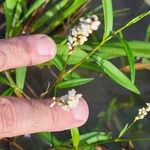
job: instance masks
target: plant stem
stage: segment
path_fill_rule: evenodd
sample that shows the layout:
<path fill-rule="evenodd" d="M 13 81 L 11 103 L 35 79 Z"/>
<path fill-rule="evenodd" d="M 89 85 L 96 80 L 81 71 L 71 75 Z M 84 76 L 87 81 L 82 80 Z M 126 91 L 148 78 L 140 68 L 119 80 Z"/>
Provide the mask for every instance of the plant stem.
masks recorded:
<path fill-rule="evenodd" d="M 57 89 L 57 85 L 62 79 L 63 73 L 64 73 L 67 66 L 67 64 L 69 60 L 70 56 L 71 58 L 71 53 L 67 58 L 65 62 L 64 66 L 61 72 L 57 78 L 55 82 L 52 86 L 50 90 L 51 92 L 52 90 L 52 96 L 56 96 Z"/>
<path fill-rule="evenodd" d="M 126 129 L 124 133 L 119 137 L 116 138 L 116 140 L 118 140 L 131 128 L 136 121 L 135 119 Z"/>
<path fill-rule="evenodd" d="M 6 78 L 7 78 L 9 82 L 11 87 L 14 88 L 14 91 L 17 96 L 17 97 L 21 98 L 25 97 L 29 99 L 29 98 L 22 90 L 17 87 L 11 76 L 8 71 L 5 71 Z"/>
<path fill-rule="evenodd" d="M 136 17 L 130 21 L 124 26 L 119 29 L 115 32 L 104 39 L 102 41 L 99 45 L 95 47 L 93 51 L 92 51 L 84 58 L 78 63 L 66 72 L 63 73 L 62 71 L 59 76 L 59 80 L 56 80 L 56 81 L 53 85 L 52 87 L 58 86 L 56 85 L 70 73 L 73 71 L 83 63 L 91 56 L 97 51 L 101 48 L 101 46 L 105 44 L 105 43 L 111 39 L 116 35 L 125 29 L 129 27 L 129 26 L 134 24 L 141 20 L 143 18 L 147 16 L 148 15 L 150 15 L 150 11 L 146 12 Z"/>
<path fill-rule="evenodd" d="M 84 62 L 92 55 L 98 50 L 100 50 L 98 49 L 108 41 L 114 37 L 116 35 L 125 29 L 129 27 L 129 26 L 134 24 L 143 18 L 148 15 L 150 15 L 150 11 L 147 12 L 142 14 L 138 16 L 132 20 L 130 21 L 124 26 L 119 29 L 111 35 L 107 37 L 97 46 L 96 47 L 91 53 L 90 53 L 82 60 L 77 64 L 74 66 L 63 75 L 63 77 L 64 77 L 74 70 Z"/>
<path fill-rule="evenodd" d="M 94 144 L 92 145 L 98 144 L 102 144 L 115 143 L 125 142 L 134 141 L 150 141 L 150 138 L 144 138 L 130 139 L 131 138 L 127 139 L 117 139 L 113 138 L 115 139 L 111 139 L 107 141 L 101 141 L 94 143 L 93 143 L 90 145 Z M 88 145 L 81 145 L 78 147 L 83 147 Z"/>

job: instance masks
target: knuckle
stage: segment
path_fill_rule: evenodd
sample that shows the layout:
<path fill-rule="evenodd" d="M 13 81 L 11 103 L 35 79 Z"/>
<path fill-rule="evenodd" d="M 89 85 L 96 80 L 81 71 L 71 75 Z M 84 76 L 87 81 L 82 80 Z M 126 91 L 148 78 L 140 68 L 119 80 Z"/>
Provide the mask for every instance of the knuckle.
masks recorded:
<path fill-rule="evenodd" d="M 13 107 L 13 106 L 10 100 L 7 98 L 2 97 L 1 99 L 0 97 L 0 121 L 1 123 L 0 128 L 0 132 L 4 134 L 9 132 L 13 130 L 11 129 L 14 129 L 16 125 L 17 121 L 17 117 L 15 116 L 17 116 L 14 108 Z"/>

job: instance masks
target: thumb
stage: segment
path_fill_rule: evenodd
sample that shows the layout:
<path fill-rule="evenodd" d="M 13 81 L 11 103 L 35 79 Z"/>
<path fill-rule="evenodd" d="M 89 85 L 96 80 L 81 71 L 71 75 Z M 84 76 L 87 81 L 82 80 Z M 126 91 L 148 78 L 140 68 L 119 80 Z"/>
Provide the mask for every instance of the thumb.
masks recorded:
<path fill-rule="evenodd" d="M 50 108 L 51 101 L 49 100 L 35 100 L 31 99 L 29 100 L 23 99 L 19 99 L 15 97 L 1 97 L 0 100 L 0 138 L 17 136 L 18 135 L 28 134 L 33 133 L 47 131 L 60 131 L 76 127 L 78 127 L 84 124 L 87 120 L 89 114 L 89 110 L 87 104 L 84 99 L 80 99 L 80 100 L 76 108 L 72 108 L 70 112 L 63 110 L 60 106 L 56 106 L 52 108 Z"/>
<path fill-rule="evenodd" d="M 0 71 L 6 70 L 8 69 L 26 66 L 31 65 L 29 66 L 42 63 L 51 59 L 55 56 L 56 52 L 56 46 L 53 40 L 47 36 L 45 35 L 39 34 L 35 34 L 37 35 L 31 35 L 15 37 L 16 38 L 2 39 L 0 41 Z"/>

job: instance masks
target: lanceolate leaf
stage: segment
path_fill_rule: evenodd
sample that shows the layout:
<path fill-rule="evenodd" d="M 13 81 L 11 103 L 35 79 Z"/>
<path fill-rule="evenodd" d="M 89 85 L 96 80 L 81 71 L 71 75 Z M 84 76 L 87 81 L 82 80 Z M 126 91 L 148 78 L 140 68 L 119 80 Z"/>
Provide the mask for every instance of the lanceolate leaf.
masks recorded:
<path fill-rule="evenodd" d="M 55 146 L 59 146 L 61 143 L 56 139 L 57 138 L 50 133 L 48 132 L 40 132 L 42 133 L 37 133 L 38 137 L 43 141 L 50 146 L 53 146 L 54 143 Z"/>
<path fill-rule="evenodd" d="M 130 68 L 130 74 L 132 83 L 136 82 L 135 81 L 135 61 L 133 53 L 125 39 L 121 38 L 119 38 L 119 39 L 123 46 L 125 50 L 128 60 Z"/>
<path fill-rule="evenodd" d="M 126 131 L 128 127 L 128 125 L 127 123 L 119 134 L 118 138 L 121 138 Z"/>
<path fill-rule="evenodd" d="M 136 86 L 124 75 L 121 71 L 110 62 L 108 60 L 102 59 L 102 58 L 98 56 L 94 56 L 94 58 L 96 62 L 106 73 L 107 74 L 115 81 L 122 86 L 138 94 L 140 93 Z"/>
<path fill-rule="evenodd" d="M 99 67 L 100 66 L 94 63 L 96 62 L 92 63 L 94 62 L 87 62 L 83 63 L 80 67 L 90 70 L 92 70 L 98 72 L 103 73 L 103 70 Z"/>
<path fill-rule="evenodd" d="M 105 23 L 104 27 L 105 26 L 103 38 L 104 39 L 109 36 L 113 29 L 113 13 L 112 0 L 102 0 L 103 7 L 104 17 L 104 25 Z"/>
<path fill-rule="evenodd" d="M 36 0 L 27 11 L 23 17 L 20 21 L 21 24 L 25 19 L 26 19 L 38 8 L 46 1 L 44 0 Z"/>
<path fill-rule="evenodd" d="M 10 85 L 7 79 L 1 76 L 0 77 L 0 82 L 1 84 Z"/>
<path fill-rule="evenodd" d="M 10 88 L 9 88 L 3 92 L 2 96 L 11 96 L 13 94 L 14 90 L 11 86 Z"/>
<path fill-rule="evenodd" d="M 52 65 L 53 63 L 57 68 L 57 69 L 61 71 L 63 68 L 63 64 L 57 55 L 52 61 Z"/>
<path fill-rule="evenodd" d="M 48 33 L 52 30 L 54 29 L 62 23 L 64 19 L 65 19 L 70 16 L 84 4 L 88 1 L 86 0 L 74 0 L 72 4 L 72 5 L 65 9 L 61 10 L 60 11 L 58 15 L 57 14 L 56 19 L 51 22 L 51 24 L 49 24 L 49 26 L 44 29 L 42 33 Z"/>
<path fill-rule="evenodd" d="M 119 42 L 111 42 L 113 43 L 108 43 L 100 49 L 100 50 L 97 54 L 101 56 L 103 58 L 108 59 L 122 56 L 126 56 L 126 52 L 125 52 L 123 47 L 121 43 Z M 127 41 L 127 42 L 135 57 L 141 57 L 150 58 L 150 44 L 149 42 L 137 41 Z"/>
<path fill-rule="evenodd" d="M 150 39 L 150 23 L 147 28 L 146 35 L 146 41 L 149 41 Z"/>
<path fill-rule="evenodd" d="M 73 128 L 72 130 L 71 128 L 71 133 L 73 144 L 73 145 L 77 150 L 80 140 L 80 136 L 78 128 Z"/>
<path fill-rule="evenodd" d="M 81 61 L 81 60 L 87 56 L 87 53 L 85 51 L 78 47 L 76 47 L 73 52 L 71 56 L 68 61 L 68 64 L 75 64 Z M 67 58 L 69 54 L 68 52 L 68 48 L 67 45 L 57 45 L 58 49 L 58 52 L 57 53 L 59 57 L 60 57 L 65 61 Z"/>
<path fill-rule="evenodd" d="M 20 68 L 16 69 L 16 84 L 19 89 L 23 90 L 26 76 L 26 67 L 22 67 L 24 68 Z"/>
<path fill-rule="evenodd" d="M 48 21 L 55 15 L 56 15 L 56 14 L 58 11 L 59 10 L 65 6 L 69 1 L 67 0 L 63 0 L 59 1 L 55 4 L 54 5 L 51 9 L 50 7 L 46 12 L 45 11 L 43 15 L 38 18 L 40 19 L 35 20 L 35 21 L 31 29 L 31 32 L 33 32 L 37 30 L 39 28 L 43 26 L 43 24 L 44 24 Z"/>
<path fill-rule="evenodd" d="M 14 10 L 17 3 L 17 0 L 5 0 L 4 7 L 6 22 L 6 37 L 9 37 L 9 33 L 12 25 L 12 21 L 14 13 Z"/>
<path fill-rule="evenodd" d="M 86 140 L 88 141 L 85 141 L 89 144 L 90 144 L 102 141 L 106 141 L 110 139 L 111 139 L 111 135 L 109 134 L 104 133 L 100 133 L 96 135 Z"/>
<path fill-rule="evenodd" d="M 66 88 L 73 87 L 85 84 L 93 80 L 95 78 L 80 78 L 78 79 L 74 79 L 66 81 L 64 81 L 58 84 L 58 88 L 63 89 L 61 88 Z"/>

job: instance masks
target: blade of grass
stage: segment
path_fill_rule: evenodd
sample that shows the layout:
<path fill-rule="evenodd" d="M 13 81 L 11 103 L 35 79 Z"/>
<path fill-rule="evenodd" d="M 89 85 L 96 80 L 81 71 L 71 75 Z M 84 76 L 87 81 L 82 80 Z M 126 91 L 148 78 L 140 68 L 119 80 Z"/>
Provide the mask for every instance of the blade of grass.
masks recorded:
<path fill-rule="evenodd" d="M 41 17 L 38 17 L 40 18 L 36 20 L 33 24 L 31 28 L 31 32 L 33 32 L 40 28 L 41 27 L 49 20 L 55 15 L 58 11 L 59 10 L 65 6 L 69 1 L 67 0 L 62 0 L 60 1 L 54 5 L 51 9 L 47 10 Z"/>
<path fill-rule="evenodd" d="M 23 1 L 25 0 L 18 0 L 17 3 L 14 15 L 12 23 L 12 27 L 10 31 L 10 36 L 13 36 L 13 32 L 15 31 L 13 31 L 17 24 L 23 11 L 22 9 Z M 17 30 L 18 30 L 18 29 L 17 28 Z"/>
<path fill-rule="evenodd" d="M 0 82 L 1 84 L 10 85 L 7 79 L 1 76 L 0 77 Z"/>
<path fill-rule="evenodd" d="M 25 20 L 38 8 L 46 1 L 44 0 L 36 0 L 27 11 L 23 17 L 19 22 L 20 25 L 24 20 Z"/>
<path fill-rule="evenodd" d="M 104 27 L 105 25 L 103 39 L 107 39 L 105 38 L 108 37 L 111 33 L 113 29 L 113 13 L 112 0 L 102 0 L 103 9 L 104 15 Z"/>
<path fill-rule="evenodd" d="M 79 129 L 78 128 L 74 128 L 72 129 L 71 130 L 71 134 L 74 148 L 77 150 L 78 148 L 78 147 L 80 140 L 80 136 Z"/>
<path fill-rule="evenodd" d="M 150 39 L 150 23 L 147 28 L 146 34 L 146 38 L 145 41 L 147 41 L 147 43 Z"/>
<path fill-rule="evenodd" d="M 27 71 L 26 67 L 22 67 L 24 68 L 17 68 L 16 71 L 16 84 L 19 89 L 23 90 L 25 82 L 26 75 L 26 71 Z"/>
<path fill-rule="evenodd" d="M 115 81 L 122 86 L 138 94 L 140 93 L 136 86 L 124 75 L 121 71 L 110 62 L 107 60 L 100 58 L 102 57 L 96 56 L 95 55 L 93 56 L 96 62 L 107 74 L 109 76 Z"/>
<path fill-rule="evenodd" d="M 11 96 L 13 94 L 14 90 L 14 89 L 10 87 L 11 88 L 9 88 L 3 92 L 2 96 Z"/>
<path fill-rule="evenodd" d="M 17 0 L 6 0 L 4 4 L 4 9 L 6 21 L 6 32 L 5 36 L 8 37 L 9 37 L 9 33 L 11 29 L 13 17 L 14 15 L 14 10 L 16 6 L 17 2 Z"/>
<path fill-rule="evenodd" d="M 16 95 L 20 98 L 23 98 L 23 95 L 21 91 L 20 92 L 20 88 L 19 90 L 15 83 L 8 71 L 5 71 L 6 78 L 7 78 L 10 84 L 10 86 L 14 88 L 14 91 Z"/>
<path fill-rule="evenodd" d="M 73 4 L 71 6 L 64 10 L 60 10 L 59 14 L 58 15 L 55 19 L 55 20 L 52 21 L 50 25 L 49 23 L 49 26 L 45 28 L 42 32 L 42 33 L 46 33 L 44 34 L 49 33 L 50 33 L 51 29 L 52 30 L 61 24 L 65 18 L 66 19 L 68 17 L 69 17 L 78 9 L 84 4 L 86 3 L 86 0 L 81 0 L 83 1 L 79 0 L 74 0 Z"/>
<path fill-rule="evenodd" d="M 127 56 L 130 68 L 130 74 L 132 83 L 136 82 L 135 81 L 135 62 L 134 55 L 130 47 L 125 39 L 121 38 L 119 38 L 119 39 L 123 46 L 126 53 L 126 57 Z"/>

